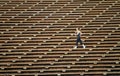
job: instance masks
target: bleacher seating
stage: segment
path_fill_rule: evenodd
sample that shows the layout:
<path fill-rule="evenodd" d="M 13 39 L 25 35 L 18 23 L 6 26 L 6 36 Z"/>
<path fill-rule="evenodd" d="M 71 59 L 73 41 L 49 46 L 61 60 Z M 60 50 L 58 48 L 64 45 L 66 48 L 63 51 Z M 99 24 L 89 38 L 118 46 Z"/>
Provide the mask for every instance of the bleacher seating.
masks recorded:
<path fill-rule="evenodd" d="M 120 76 L 120 0 L 0 0 L 0 76 Z M 76 41 L 76 37 L 74 35 L 76 28 L 80 28 L 83 33 L 81 37 L 86 47 L 84 50 L 81 45 L 76 49 L 72 49 L 75 45 Z"/>

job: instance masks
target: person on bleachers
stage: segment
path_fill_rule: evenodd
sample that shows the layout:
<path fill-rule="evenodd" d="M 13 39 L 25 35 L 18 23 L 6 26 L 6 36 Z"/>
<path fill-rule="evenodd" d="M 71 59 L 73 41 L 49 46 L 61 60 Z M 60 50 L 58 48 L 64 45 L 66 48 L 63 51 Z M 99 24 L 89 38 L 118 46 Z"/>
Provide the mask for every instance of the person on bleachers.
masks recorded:
<path fill-rule="evenodd" d="M 76 43 L 76 47 L 75 45 L 74 49 L 78 48 L 78 42 L 80 42 L 80 43 L 83 47 L 84 49 L 85 47 L 85 46 L 82 41 L 81 38 L 82 33 L 77 27 L 76 30 L 75 35 L 77 35 Z"/>

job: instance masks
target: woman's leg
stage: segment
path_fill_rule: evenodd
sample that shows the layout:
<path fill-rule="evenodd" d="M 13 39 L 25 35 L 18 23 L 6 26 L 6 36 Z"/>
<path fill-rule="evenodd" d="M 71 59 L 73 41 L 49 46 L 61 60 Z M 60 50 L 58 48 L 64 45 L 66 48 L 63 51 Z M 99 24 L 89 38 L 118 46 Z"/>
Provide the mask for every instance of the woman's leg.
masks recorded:
<path fill-rule="evenodd" d="M 79 41 L 82 46 L 83 44 L 83 43 L 81 39 Z"/>
<path fill-rule="evenodd" d="M 82 48 L 86 48 L 81 39 L 80 39 L 79 43 L 80 41 L 80 44 L 84 47 Z"/>
<path fill-rule="evenodd" d="M 76 40 L 76 46 L 74 48 L 75 50 L 78 46 L 78 40 Z"/>
<path fill-rule="evenodd" d="M 76 40 L 76 47 L 78 47 L 78 42 L 80 41 Z"/>

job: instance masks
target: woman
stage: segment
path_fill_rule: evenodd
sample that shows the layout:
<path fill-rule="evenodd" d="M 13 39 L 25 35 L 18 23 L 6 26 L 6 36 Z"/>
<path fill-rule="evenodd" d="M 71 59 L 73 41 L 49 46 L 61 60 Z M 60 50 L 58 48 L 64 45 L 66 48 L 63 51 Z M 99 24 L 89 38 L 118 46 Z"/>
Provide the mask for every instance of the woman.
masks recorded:
<path fill-rule="evenodd" d="M 85 47 L 85 46 L 82 42 L 81 37 L 82 33 L 77 27 L 76 29 L 76 36 L 77 34 L 76 46 L 74 48 L 75 50 L 78 46 L 78 42 L 80 42 L 80 43 L 83 47 L 84 49 Z"/>

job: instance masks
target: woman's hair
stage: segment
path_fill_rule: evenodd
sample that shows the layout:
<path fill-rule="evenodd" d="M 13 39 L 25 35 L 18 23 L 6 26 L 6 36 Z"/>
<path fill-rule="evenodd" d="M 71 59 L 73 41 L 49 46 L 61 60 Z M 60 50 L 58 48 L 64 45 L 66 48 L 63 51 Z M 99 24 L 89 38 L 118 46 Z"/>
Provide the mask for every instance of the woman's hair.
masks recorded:
<path fill-rule="evenodd" d="M 81 28 L 76 28 L 76 30 L 81 30 Z"/>

